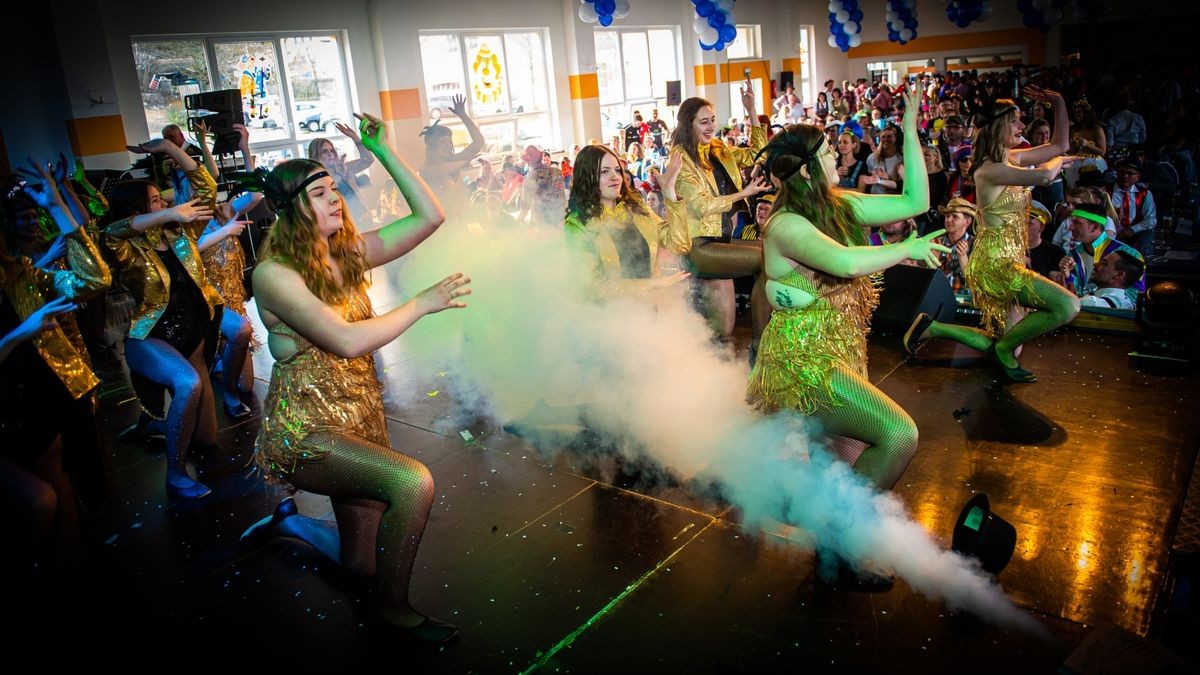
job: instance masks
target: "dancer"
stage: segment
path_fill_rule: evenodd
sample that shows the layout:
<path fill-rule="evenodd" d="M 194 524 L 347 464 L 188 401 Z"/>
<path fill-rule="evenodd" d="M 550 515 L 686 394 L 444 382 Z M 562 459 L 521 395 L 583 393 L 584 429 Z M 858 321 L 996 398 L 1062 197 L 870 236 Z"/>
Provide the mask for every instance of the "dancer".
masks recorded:
<path fill-rule="evenodd" d="M 601 294 L 614 294 L 663 288 L 682 281 L 691 275 L 678 271 L 663 275 L 658 268 L 660 242 L 667 224 L 650 210 L 639 194 L 624 181 L 618 156 L 608 147 L 594 145 L 583 148 L 577 156 L 565 224 L 568 244 L 591 273 L 593 283 Z M 663 182 L 674 183 L 683 165 L 682 155 L 674 155 Z M 681 205 L 675 201 L 674 213 L 680 218 Z"/>
<path fill-rule="evenodd" d="M 922 337 L 949 338 L 987 354 L 1011 382 L 1034 383 L 1037 376 L 1021 367 L 1014 352 L 1025 342 L 1071 321 L 1080 311 L 1079 299 L 1061 286 L 1025 267 L 1031 186 L 1048 186 L 1072 159 L 1062 156 L 1068 150 L 1068 127 L 1066 105 L 1059 93 L 1031 86 L 1024 93 L 1035 100 L 1051 102 L 1055 114 L 1054 135 L 1048 144 L 1016 151 L 1024 128 L 1017 107 L 1011 100 L 1001 99 L 988 106 L 977 122 L 971 162 L 980 207 L 974 248 L 965 275 L 974 300 L 982 313 L 983 329 L 937 322 L 924 313 L 918 315 L 903 338 L 905 349 L 914 354 Z M 1022 317 L 1021 307 L 1035 310 Z"/>
<path fill-rule="evenodd" d="M 420 171 L 422 178 L 441 198 L 441 202 L 449 206 L 451 218 L 467 204 L 468 196 L 461 173 L 469 167 L 485 146 L 485 139 L 481 131 L 466 111 L 465 96 L 455 95 L 452 102 L 451 112 L 461 120 L 471 139 L 471 143 L 461 151 L 455 152 L 451 129 L 436 123 L 424 128 L 420 134 L 424 139 L 426 147 L 426 160 Z"/>
<path fill-rule="evenodd" d="M 375 578 L 381 620 L 402 634 L 420 641 L 443 643 L 458 634 L 455 627 L 418 613 L 408 602 L 408 590 L 416 551 L 431 508 L 434 488 L 431 474 L 422 463 L 390 448 L 373 352 L 396 338 L 424 315 L 463 306 L 469 278 L 454 273 L 388 313 L 376 316 L 366 292 L 368 270 L 399 258 L 430 236 L 444 220 L 444 214 L 432 191 L 386 143 L 383 121 L 369 115 L 356 114 L 365 147 L 381 162 L 404 195 L 413 213 L 372 232 L 359 234 L 330 173 L 312 160 L 293 160 L 251 175 L 280 212 L 253 277 L 258 310 L 269 333 L 268 344 L 275 361 L 254 458 L 266 477 L 282 479 L 299 489 L 330 496 L 338 526 L 332 531 L 314 519 L 299 515 L 291 497 L 282 501 L 273 513 L 242 534 L 244 542 L 275 534 L 299 537 L 359 576 Z"/>
<path fill-rule="evenodd" d="M 671 156 L 681 156 L 683 164 L 676 188 L 686 208 L 686 218 L 669 229 L 667 245 L 675 253 L 686 256 L 697 277 L 703 280 L 707 316 L 718 338 L 726 342 L 731 338 L 736 317 L 733 278 L 760 276 L 762 265 L 761 241 L 730 239 L 733 228 L 732 211 L 735 204 L 769 189 L 761 176 L 743 186 L 741 169 L 754 165 L 755 155 L 766 143 L 766 135 L 758 119 L 753 90 L 748 79 L 741 90 L 742 100 L 751 125 L 749 148 L 730 147 L 715 137 L 718 128 L 716 115 L 710 103 L 702 98 L 689 98 L 680 105 L 677 125 L 672 136 Z M 758 278 L 751 295 L 753 334 L 750 356 L 753 360 L 759 337 L 769 318 L 770 306 L 763 293 L 763 280 Z"/>
<path fill-rule="evenodd" d="M 207 278 L 195 243 L 213 213 L 216 185 L 209 172 L 173 142 L 159 138 L 134 147 L 137 151 L 169 155 L 184 174 L 195 199 L 166 208 L 157 187 L 147 180 L 121 181 L 109 195 L 110 205 L 104 243 L 119 266 L 123 285 L 131 291 L 138 305 L 125 340 L 125 357 L 131 373 L 157 386 L 140 386 L 134 381 L 140 396 L 152 393 L 159 398 L 142 404 L 157 413 L 161 405 L 162 387 L 171 392 L 171 402 L 166 417 L 167 465 L 166 483 L 169 495 L 184 498 L 201 498 L 211 493 L 211 489 L 188 476 L 184 460 L 191 447 L 214 447 L 216 442 L 216 424 L 213 394 L 207 373 L 223 302 Z"/>
<path fill-rule="evenodd" d="M 819 127 L 798 124 L 774 136 L 765 149 L 767 171 L 779 190 L 771 217 L 765 226 L 763 251 L 767 293 L 775 310 L 761 341 L 758 361 L 750 374 L 747 399 L 763 413 L 789 409 L 819 419 L 827 433 L 861 440 L 868 445 L 852 466 L 880 489 L 891 489 L 913 456 L 917 446 L 917 428 L 910 416 L 866 378 L 866 336 L 879 293 L 870 275 L 909 259 L 937 266 L 937 252 L 949 249 L 930 242 L 942 229 L 920 238 L 914 234 L 896 244 L 867 247 L 863 227 L 896 222 L 927 211 L 928 193 L 924 171 L 913 171 L 899 195 L 866 195 L 838 188 L 837 155 Z M 916 131 L 920 92 L 912 90 L 906 94 L 904 159 L 911 166 L 920 166 L 921 151 Z"/>

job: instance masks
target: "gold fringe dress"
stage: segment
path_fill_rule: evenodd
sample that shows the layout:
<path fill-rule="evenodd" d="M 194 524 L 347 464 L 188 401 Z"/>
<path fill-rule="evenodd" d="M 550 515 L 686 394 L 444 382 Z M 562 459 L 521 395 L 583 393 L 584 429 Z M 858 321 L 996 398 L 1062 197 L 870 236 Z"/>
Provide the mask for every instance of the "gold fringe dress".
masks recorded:
<path fill-rule="evenodd" d="M 1004 188 L 992 202 L 979 209 L 976 240 L 964 274 L 975 304 L 982 312 L 982 327 L 991 337 L 1003 332 L 1009 308 L 1016 304 L 1021 290 L 1030 289 L 1038 275 L 1025 267 L 1025 258 L 1028 247 L 1027 220 L 1032 188 L 1011 185 Z M 999 221 L 999 225 L 989 225 L 984 217 L 987 213 Z"/>
<path fill-rule="evenodd" d="M 747 401 L 761 412 L 768 413 L 789 409 L 805 414 L 845 404 L 832 390 L 831 380 L 834 367 L 843 365 L 866 377 L 867 362 L 866 341 L 871 316 L 878 303 L 879 291 L 875 277 L 844 278 L 832 277 L 802 266 L 779 278 L 778 282 L 812 295 L 815 299 L 808 306 L 775 310 L 761 338 L 758 356 L 747 387 Z"/>
<path fill-rule="evenodd" d="M 296 344 L 296 353 L 275 362 L 265 403 L 262 424 L 256 443 L 255 462 L 267 478 L 286 479 L 302 463 L 320 461 L 324 458 L 326 449 L 304 442 L 309 435 L 324 430 L 351 434 L 390 448 L 382 399 L 382 386 L 376 374 L 374 356 L 370 353 L 349 359 L 341 358 L 313 344 L 282 322 L 269 329 L 273 333 L 288 337 Z M 365 289 L 360 289 L 338 308 L 345 320 L 352 322 L 370 318 L 375 314 Z"/>

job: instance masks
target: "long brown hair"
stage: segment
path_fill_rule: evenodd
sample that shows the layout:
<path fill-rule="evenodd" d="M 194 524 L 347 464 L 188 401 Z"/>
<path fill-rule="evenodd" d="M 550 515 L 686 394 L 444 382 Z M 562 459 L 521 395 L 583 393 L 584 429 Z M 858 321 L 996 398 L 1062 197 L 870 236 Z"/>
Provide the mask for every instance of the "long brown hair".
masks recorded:
<path fill-rule="evenodd" d="M 712 104 L 705 99 L 697 97 L 687 98 L 681 105 L 677 117 L 677 123 L 671 137 L 672 146 L 680 148 L 684 152 L 698 165 L 702 164 L 697 149 L 699 142 L 693 128 L 693 124 L 701 109 L 707 106 L 712 109 Z"/>
<path fill-rule="evenodd" d="M 1011 124 L 1018 111 L 1015 103 L 1010 99 L 998 99 L 981 110 L 974 124 L 976 130 L 972 143 L 971 164 L 970 173 L 972 177 L 984 162 L 1006 163 L 1009 149 L 1005 145 L 1005 139 L 1011 134 Z"/>
<path fill-rule="evenodd" d="M 328 244 L 319 234 L 316 217 L 307 191 L 301 190 L 283 210 L 268 234 L 262 257 L 276 261 L 300 273 L 311 293 L 329 304 L 341 304 L 355 291 L 366 288 L 368 267 L 364 255 L 364 244 L 343 201 L 343 227 L 328 238 Z M 288 195 L 296 190 L 310 174 L 325 169 L 319 162 L 306 159 L 296 159 L 281 163 L 272 170 L 270 176 Z M 326 259 L 326 253 L 339 265 L 342 281 L 338 284 Z M 277 203 L 278 208 L 286 205 Z"/>
<path fill-rule="evenodd" d="M 845 246 L 866 245 L 861 219 L 842 190 L 829 182 L 818 156 L 827 140 L 822 129 L 812 125 L 799 124 L 787 127 L 785 131 L 774 135 L 763 151 L 766 155 L 766 167 L 769 174 L 780 178 L 781 185 L 770 214 L 785 211 L 797 214 L 807 219 L 821 232 Z M 800 168 L 808 166 L 809 177 L 803 176 Z M 764 230 L 764 237 L 770 229 L 770 218 Z"/>
<path fill-rule="evenodd" d="M 603 159 L 606 154 L 617 160 L 618 171 L 622 171 L 619 156 L 608 146 L 590 145 L 580 150 L 575 159 L 567 211 L 577 216 L 582 223 L 586 223 L 599 215 L 603 211 L 600 199 L 600 172 Z M 623 177 L 621 191 L 616 204 L 625 204 L 633 211 L 643 214 L 650 214 L 649 209 L 641 197 L 639 192 L 631 188 L 628 182 Z"/>

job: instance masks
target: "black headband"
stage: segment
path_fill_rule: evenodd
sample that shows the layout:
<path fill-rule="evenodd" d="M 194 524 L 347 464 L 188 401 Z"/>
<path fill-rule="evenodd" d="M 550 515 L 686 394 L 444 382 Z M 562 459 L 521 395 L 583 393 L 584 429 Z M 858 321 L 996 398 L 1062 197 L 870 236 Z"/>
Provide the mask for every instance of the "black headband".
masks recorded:
<path fill-rule="evenodd" d="M 298 186 L 289 192 L 285 190 L 278 178 L 264 168 L 260 167 L 251 172 L 236 172 L 232 174 L 233 179 L 243 184 L 247 190 L 260 192 L 274 204 L 277 212 L 291 212 L 294 199 L 302 193 L 308 185 L 321 178 L 331 176 L 326 170 L 320 170 L 307 176 Z"/>
<path fill-rule="evenodd" d="M 789 179 L 802 167 L 810 164 L 826 140 L 824 133 L 820 134 L 811 147 L 806 147 L 797 133 L 790 131 L 784 131 L 773 136 L 771 140 L 755 157 L 755 161 L 765 153 L 767 158 L 764 164 L 764 178 L 769 181 L 772 176 L 770 168 L 777 158 L 784 156 L 794 156 L 800 160 L 796 167 L 785 175 L 775 175 L 781 182 L 785 182 Z"/>
<path fill-rule="evenodd" d="M 990 124 L 1013 112 L 1019 112 L 1017 105 L 1012 105 L 1004 108 L 992 115 L 986 118 L 981 126 L 985 126 Z"/>

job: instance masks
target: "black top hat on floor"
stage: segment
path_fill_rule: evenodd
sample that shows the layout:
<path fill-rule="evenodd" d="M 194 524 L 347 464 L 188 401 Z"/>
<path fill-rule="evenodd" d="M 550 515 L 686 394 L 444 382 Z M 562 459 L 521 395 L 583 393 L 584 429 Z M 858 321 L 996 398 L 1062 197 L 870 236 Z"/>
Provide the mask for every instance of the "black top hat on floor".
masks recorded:
<path fill-rule="evenodd" d="M 959 514 L 954 528 L 952 540 L 952 549 L 965 555 L 978 558 L 984 570 L 994 575 L 1002 571 L 1011 559 L 1016 544 L 1016 532 L 1014 526 L 990 511 L 990 503 L 986 494 L 980 493 L 970 499 Z"/>

